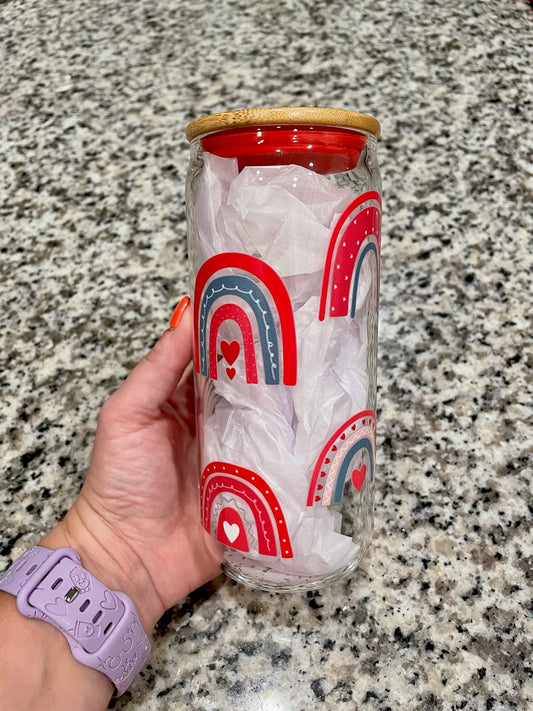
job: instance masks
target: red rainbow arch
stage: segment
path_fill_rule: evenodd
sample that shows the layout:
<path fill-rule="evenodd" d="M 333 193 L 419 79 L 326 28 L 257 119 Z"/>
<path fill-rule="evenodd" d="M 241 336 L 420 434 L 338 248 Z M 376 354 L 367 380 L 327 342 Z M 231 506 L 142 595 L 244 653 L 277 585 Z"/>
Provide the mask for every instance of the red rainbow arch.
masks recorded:
<path fill-rule="evenodd" d="M 282 558 L 292 558 L 293 554 L 286 522 L 279 501 L 265 480 L 252 470 L 226 462 L 216 461 L 205 466 L 201 479 L 200 488 L 202 523 L 207 532 L 220 538 L 220 529 L 219 522 L 213 520 L 212 510 L 215 499 L 220 494 L 225 492 L 230 493 L 243 500 L 251 510 L 253 514 L 258 544 L 258 553 L 270 556 L 281 555 Z M 239 539 L 244 540 L 244 531 L 239 531 Z M 239 525 L 237 517 L 231 525 Z M 226 540 L 221 540 L 227 545 L 232 545 Z"/>
<path fill-rule="evenodd" d="M 197 372 L 203 372 L 200 365 L 200 348 L 203 352 L 206 334 L 200 324 L 200 309 L 205 289 L 209 282 L 217 273 L 226 270 L 239 270 L 254 277 L 267 289 L 279 317 L 279 330 L 281 338 L 281 358 L 283 381 L 284 385 L 295 385 L 297 380 L 297 345 L 293 311 L 290 297 L 282 280 L 275 270 L 259 258 L 236 252 L 227 252 L 212 257 L 202 264 L 197 274 L 194 293 L 194 359 Z M 252 358 L 250 352 L 254 340 L 249 338 L 249 319 L 245 311 L 240 309 L 226 310 L 219 314 L 236 321 L 241 329 L 245 347 L 245 351 L 248 355 L 247 366 L 247 376 L 253 372 Z M 262 347 L 264 353 L 267 339 L 262 336 Z M 216 345 L 210 336 L 208 349 Z M 217 331 L 220 326 L 221 320 L 217 326 Z"/>
<path fill-rule="evenodd" d="M 332 499 L 333 491 L 338 483 L 339 473 L 342 463 L 349 462 L 351 447 L 354 443 L 368 441 L 370 446 L 368 452 L 370 459 L 370 475 L 373 480 L 376 431 L 376 416 L 374 410 L 367 409 L 357 413 L 344 423 L 326 442 L 315 464 L 307 496 L 307 506 L 311 507 L 317 503 L 328 506 Z M 344 485 L 344 478 L 341 477 L 340 490 Z"/>
<path fill-rule="evenodd" d="M 209 375 L 211 379 L 217 379 L 218 375 L 217 346 L 217 338 L 219 329 L 223 322 L 230 319 L 236 322 L 240 329 L 243 341 L 247 383 L 258 383 L 257 368 L 254 346 L 254 341 L 252 328 L 248 317 L 244 309 L 235 304 L 223 304 L 216 309 L 212 317 L 209 335 Z"/>
<path fill-rule="evenodd" d="M 352 277 L 355 271 L 355 292 L 357 291 L 358 273 L 362 260 L 373 251 L 376 262 L 379 284 L 379 263 L 381 212 L 381 197 L 377 191 L 367 191 L 354 200 L 343 212 L 334 229 L 329 244 L 325 262 L 319 310 L 319 320 L 324 320 L 326 313 L 328 294 L 330 295 L 330 316 L 344 316 L 348 314 L 350 290 L 352 286 Z M 378 204 L 360 210 L 361 206 L 372 201 Z M 353 299 L 357 298 L 355 293 Z"/>

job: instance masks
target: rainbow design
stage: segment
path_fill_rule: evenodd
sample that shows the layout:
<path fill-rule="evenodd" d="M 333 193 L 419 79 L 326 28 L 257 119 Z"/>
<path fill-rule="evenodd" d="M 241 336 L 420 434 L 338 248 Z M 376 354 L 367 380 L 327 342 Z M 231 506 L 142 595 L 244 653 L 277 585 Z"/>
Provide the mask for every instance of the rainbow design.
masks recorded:
<path fill-rule="evenodd" d="M 225 320 L 232 319 L 239 327 L 242 337 L 247 383 L 258 383 L 255 347 L 256 340 L 260 345 L 264 382 L 268 384 L 279 384 L 281 377 L 285 385 L 295 385 L 297 378 L 297 359 L 296 336 L 292 306 L 285 285 L 277 273 L 263 261 L 255 257 L 239 253 L 225 253 L 211 258 L 203 264 L 197 274 L 194 298 L 194 355 L 196 371 L 215 380 L 218 376 L 217 341 L 219 328 Z M 216 304 L 223 297 L 225 302 Z"/>
<path fill-rule="evenodd" d="M 361 465 L 361 457 L 363 452 L 367 452 L 370 471 L 370 480 L 373 481 L 375 462 L 376 420 L 374 410 L 364 410 L 355 415 L 333 434 L 322 450 L 317 460 L 308 492 L 307 506 L 313 506 L 317 504 L 328 505 L 341 502 L 346 481 L 349 475 L 355 488 L 360 491 L 363 485 L 366 474 L 366 464 Z"/>
<path fill-rule="evenodd" d="M 209 338 L 209 377 L 214 380 L 218 377 L 217 345 L 219 328 L 224 321 L 228 319 L 232 319 L 239 325 L 245 346 L 244 351 L 246 378 L 248 383 L 258 383 L 257 369 L 252 328 L 249 320 L 244 310 L 236 304 L 226 303 L 218 307 L 214 312 L 211 320 Z M 233 364 L 234 360 L 230 358 L 229 365 Z"/>
<path fill-rule="evenodd" d="M 357 299 L 361 268 L 365 259 L 372 260 L 374 271 L 373 284 L 375 304 L 378 305 L 379 291 L 379 276 L 381 225 L 381 198 L 377 191 L 367 191 L 350 204 L 341 216 L 334 229 L 328 248 L 325 264 L 319 312 L 319 319 L 324 320 L 329 305 L 329 316 L 334 317 L 347 316 L 350 309 L 350 317 L 354 317 L 357 305 Z"/>
<path fill-rule="evenodd" d="M 231 547 L 247 552 L 251 541 L 256 543 L 258 553 L 267 556 L 275 556 L 279 555 L 283 558 L 292 558 L 293 554 L 286 522 L 279 501 L 265 480 L 252 470 L 225 462 L 215 461 L 206 466 L 203 472 L 200 485 L 202 520 L 205 530 L 211 534 L 215 533 L 217 540 Z M 240 502 L 240 506 L 228 506 L 223 498 L 229 495 Z"/>

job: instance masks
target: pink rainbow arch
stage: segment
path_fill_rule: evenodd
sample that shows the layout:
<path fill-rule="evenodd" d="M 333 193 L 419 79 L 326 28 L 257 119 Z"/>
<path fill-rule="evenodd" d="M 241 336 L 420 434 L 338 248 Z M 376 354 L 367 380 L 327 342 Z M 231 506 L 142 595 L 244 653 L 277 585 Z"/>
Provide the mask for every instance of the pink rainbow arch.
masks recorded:
<path fill-rule="evenodd" d="M 236 322 L 240 329 L 243 339 L 243 346 L 245 362 L 246 378 L 248 383 L 258 383 L 257 369 L 252 328 L 248 317 L 244 309 L 235 304 L 223 304 L 217 308 L 212 317 L 209 338 L 209 374 L 211 379 L 217 379 L 218 374 L 217 347 L 217 339 L 219 328 L 224 321 L 230 319 Z"/>
<path fill-rule="evenodd" d="M 215 461 L 205 467 L 201 478 L 200 487 L 202 523 L 206 531 L 211 534 L 216 533 L 217 523 L 212 521 L 212 506 L 217 495 L 224 492 L 232 493 L 246 502 L 253 513 L 258 539 L 258 553 L 275 557 L 279 552 L 282 558 L 292 558 L 293 554 L 286 522 L 279 501 L 265 480 L 252 470 L 225 462 Z"/>
<path fill-rule="evenodd" d="M 351 279 L 361 248 L 373 239 L 377 244 L 370 247 L 374 249 L 379 273 L 380 227 L 381 209 L 381 197 L 377 191 L 367 191 L 354 200 L 343 212 L 334 229 L 329 244 L 325 262 L 319 311 L 319 320 L 324 320 L 326 312 L 330 278 L 332 282 L 331 291 L 330 316 L 345 316 L 348 312 Z M 356 244 L 348 244 L 346 254 L 342 254 L 339 247 L 340 237 L 345 235 L 355 219 L 359 220 L 358 231 L 362 239 Z M 356 211 L 364 204 L 370 201 L 376 201 L 379 207 L 370 206 L 365 210 Z M 337 270 L 332 262 L 337 254 Z M 363 258 L 367 250 L 363 250 Z"/>
<path fill-rule="evenodd" d="M 357 439 L 363 434 L 368 436 L 372 444 L 372 449 L 375 449 L 376 416 L 374 410 L 367 409 L 357 413 L 342 425 L 328 440 L 321 451 L 314 468 L 310 484 L 308 489 L 307 506 L 313 506 L 317 502 L 330 503 L 331 490 L 325 498 L 326 491 L 332 488 L 339 470 L 340 462 L 345 456 L 344 444 Z"/>

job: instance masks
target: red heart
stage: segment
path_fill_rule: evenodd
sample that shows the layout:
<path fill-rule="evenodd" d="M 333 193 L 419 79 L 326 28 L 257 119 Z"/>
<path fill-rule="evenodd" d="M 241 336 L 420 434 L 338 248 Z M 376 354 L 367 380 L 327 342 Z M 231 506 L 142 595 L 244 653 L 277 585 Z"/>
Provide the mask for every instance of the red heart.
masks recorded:
<path fill-rule="evenodd" d="M 352 473 L 351 478 L 353 485 L 359 493 L 360 492 L 364 482 L 366 474 L 366 464 L 363 464 L 360 469 L 354 469 Z"/>
<path fill-rule="evenodd" d="M 340 439 L 343 440 L 345 439 L 345 434 L 343 434 L 345 433 L 341 434 Z"/>
<path fill-rule="evenodd" d="M 315 502 L 320 500 L 320 496 L 315 496 Z"/>
<path fill-rule="evenodd" d="M 337 449 L 336 445 L 333 445 L 332 447 L 332 451 L 337 451 Z"/>
<path fill-rule="evenodd" d="M 323 488 L 324 487 L 320 484 L 318 485 L 317 486 L 317 490 L 322 490 Z"/>
<path fill-rule="evenodd" d="M 231 381 L 235 376 L 236 372 L 235 368 L 226 368 L 226 372 L 228 376 L 230 379 Z"/>
<path fill-rule="evenodd" d="M 222 354 L 225 359 L 231 366 L 237 358 L 239 354 L 240 350 L 240 345 L 238 341 L 235 340 L 230 343 L 226 341 L 221 341 L 221 348 Z"/>
<path fill-rule="evenodd" d="M 321 471 L 320 474 L 321 479 L 322 477 L 326 476 L 326 472 L 325 471 Z"/>
<path fill-rule="evenodd" d="M 330 463 L 330 459 L 328 458 L 327 457 L 324 461 L 325 464 L 329 464 Z"/>

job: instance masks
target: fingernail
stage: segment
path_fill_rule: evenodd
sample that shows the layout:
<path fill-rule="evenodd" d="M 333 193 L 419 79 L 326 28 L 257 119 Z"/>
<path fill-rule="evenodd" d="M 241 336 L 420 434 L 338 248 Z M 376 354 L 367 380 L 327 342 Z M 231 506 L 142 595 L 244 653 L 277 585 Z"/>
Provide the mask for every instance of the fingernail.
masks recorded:
<path fill-rule="evenodd" d="M 170 320 L 170 328 L 175 329 L 179 324 L 184 314 L 190 303 L 190 296 L 184 296 L 175 308 Z"/>

